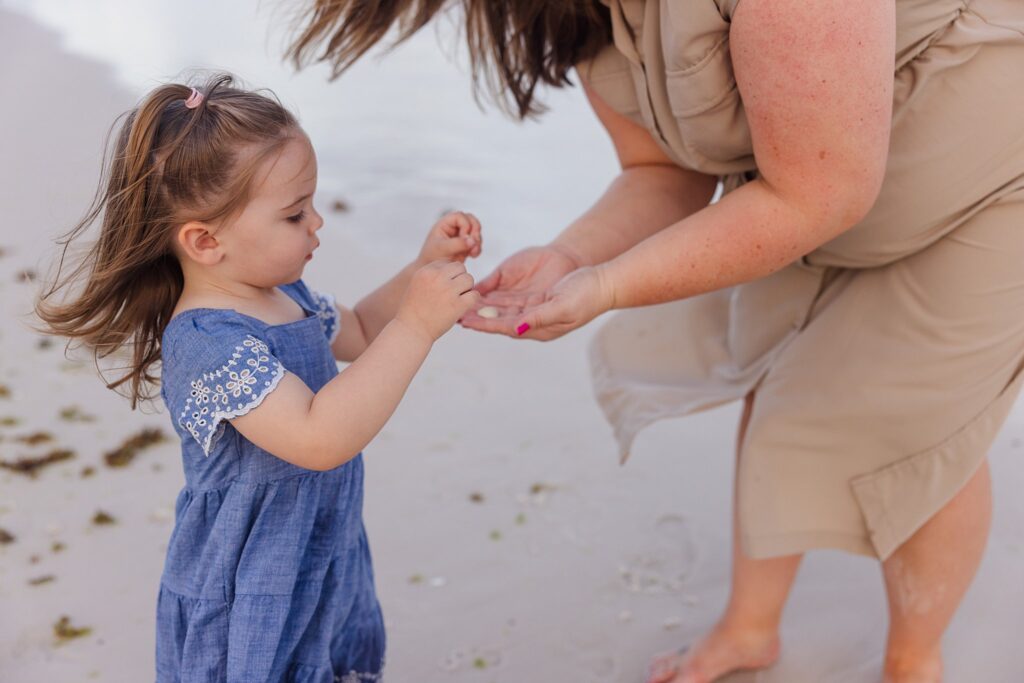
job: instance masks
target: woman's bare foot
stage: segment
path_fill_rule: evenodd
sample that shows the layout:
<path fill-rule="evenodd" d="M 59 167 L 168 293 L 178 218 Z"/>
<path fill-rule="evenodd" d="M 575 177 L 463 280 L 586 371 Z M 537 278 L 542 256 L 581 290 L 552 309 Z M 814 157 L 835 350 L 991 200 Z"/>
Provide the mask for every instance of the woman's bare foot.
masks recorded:
<path fill-rule="evenodd" d="M 780 642 L 776 631 L 755 631 L 730 628 L 720 624 L 693 646 L 682 652 L 660 657 L 651 665 L 647 683 L 710 683 L 733 671 L 765 668 L 775 662 L 779 657 Z"/>

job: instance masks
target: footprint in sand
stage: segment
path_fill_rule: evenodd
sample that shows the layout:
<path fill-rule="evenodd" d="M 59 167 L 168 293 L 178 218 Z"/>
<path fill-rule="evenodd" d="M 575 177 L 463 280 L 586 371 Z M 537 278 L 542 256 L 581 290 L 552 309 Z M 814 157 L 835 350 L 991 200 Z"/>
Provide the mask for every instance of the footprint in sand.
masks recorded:
<path fill-rule="evenodd" d="M 629 593 L 650 594 L 676 593 L 681 591 L 696 565 L 697 549 L 689 523 L 682 515 L 667 514 L 658 518 L 654 525 L 657 542 L 642 552 L 628 557 L 619 567 L 620 585 Z"/>
<path fill-rule="evenodd" d="M 569 636 L 568 644 L 575 650 L 574 660 L 581 673 L 573 679 L 589 681 L 622 680 L 617 658 L 612 654 L 615 648 L 601 636 L 586 636 L 581 633 Z"/>

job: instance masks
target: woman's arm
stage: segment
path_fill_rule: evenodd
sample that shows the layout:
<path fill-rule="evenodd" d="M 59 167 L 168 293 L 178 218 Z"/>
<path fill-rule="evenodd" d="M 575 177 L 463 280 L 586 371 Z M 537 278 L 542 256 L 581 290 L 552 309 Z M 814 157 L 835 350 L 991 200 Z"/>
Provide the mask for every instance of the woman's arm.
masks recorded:
<path fill-rule="evenodd" d="M 461 322 L 465 327 L 485 332 L 515 335 L 516 319 L 525 308 L 541 303 L 550 287 L 574 270 L 614 258 L 656 232 L 706 206 L 713 195 L 717 182 L 716 177 L 679 168 L 657 145 L 647 130 L 616 112 L 584 83 L 584 88 L 596 115 L 609 134 L 623 169 L 595 205 L 569 226 L 548 246 L 528 248 L 512 255 L 478 285 L 485 304 L 497 307 L 502 314 L 497 318 L 483 318 L 471 311 Z"/>
<path fill-rule="evenodd" d="M 856 224 L 876 201 L 884 174 L 891 123 L 895 28 L 893 0 L 851 3 L 840 0 L 742 0 L 733 19 L 730 35 L 733 64 L 751 131 L 760 178 L 741 187 L 720 201 L 660 232 L 598 270 L 612 307 L 633 307 L 679 299 L 762 277 L 786 266 Z"/>
<path fill-rule="evenodd" d="M 677 300 L 759 278 L 782 268 L 855 225 L 875 203 L 884 176 L 891 122 L 895 33 L 894 0 L 848 3 L 841 0 L 743 0 L 734 16 L 730 34 L 733 65 L 749 123 L 760 176 L 719 201 L 658 232 L 616 258 L 592 268 L 579 268 L 547 291 L 543 301 L 508 322 L 501 332 L 542 340 L 553 339 L 583 325 L 609 309 L 642 306 Z"/>

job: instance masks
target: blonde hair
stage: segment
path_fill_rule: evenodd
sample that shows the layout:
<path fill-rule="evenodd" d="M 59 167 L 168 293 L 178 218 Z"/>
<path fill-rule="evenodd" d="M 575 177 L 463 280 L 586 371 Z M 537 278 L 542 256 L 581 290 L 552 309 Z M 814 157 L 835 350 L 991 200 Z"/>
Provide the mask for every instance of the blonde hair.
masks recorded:
<path fill-rule="evenodd" d="M 237 88 L 231 75 L 219 74 L 194 88 L 203 96 L 197 107 L 185 107 L 194 86 L 179 84 L 162 85 L 149 93 L 138 106 L 118 119 L 123 121 L 105 160 L 96 196 L 84 219 L 56 242 L 62 247 L 56 273 L 37 298 L 35 312 L 44 323 L 43 332 L 67 337 L 69 347 L 76 344 L 88 347 L 97 362 L 123 349 L 131 351 L 125 373 L 107 382 L 107 386 L 129 397 L 133 410 L 141 399 L 149 399 L 160 378 L 153 368 L 161 359 L 161 337 L 184 286 L 181 268 L 171 248 L 176 227 L 192 220 L 219 224 L 240 212 L 249 200 L 255 175 L 263 161 L 300 133 L 296 119 L 272 95 Z M 99 221 L 100 234 L 69 273 L 62 273 L 70 245 L 81 241 L 88 227 Z"/>

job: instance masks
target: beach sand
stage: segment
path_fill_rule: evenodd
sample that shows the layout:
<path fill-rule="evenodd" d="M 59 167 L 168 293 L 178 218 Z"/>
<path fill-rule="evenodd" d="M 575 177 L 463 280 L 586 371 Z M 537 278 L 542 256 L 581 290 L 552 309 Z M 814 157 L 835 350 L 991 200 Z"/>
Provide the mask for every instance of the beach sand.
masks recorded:
<path fill-rule="evenodd" d="M 592 398 L 586 361 L 589 330 L 550 344 L 524 343 L 455 329 L 439 342 L 393 419 L 366 450 L 366 517 L 389 637 L 388 682 L 641 681 L 651 655 L 688 643 L 714 623 L 728 593 L 732 450 L 739 405 L 653 426 L 639 439 L 628 466 L 619 467 L 611 434 Z M 73 457 L 39 470 L 36 477 L 0 469 L 0 527 L 11 539 L 0 545 L 0 682 L 152 681 L 155 598 L 181 476 L 176 445 L 170 440 L 143 448 L 122 468 L 108 465 L 104 456 L 148 428 L 173 436 L 167 414 L 157 410 L 132 413 L 126 401 L 105 389 L 88 361 L 66 360 L 60 342 L 48 347 L 25 324 L 37 282 L 25 281 L 25 271 L 44 271 L 56 236 L 78 219 L 95 189 L 101 141 L 112 119 L 140 95 L 115 84 L 108 67 L 63 52 L 58 34 L 10 11 L 0 10 L 0 128 L 2 212 L 0 235 L 0 460 L 71 450 Z M 885 634 L 885 602 L 877 563 L 832 551 L 808 556 L 785 616 L 783 657 L 770 671 L 729 680 L 768 683 L 869 683 L 877 680 Z M 1024 658 L 1016 641 L 1024 624 L 1024 458 L 1024 408 L 1017 407 L 990 455 L 996 500 L 992 538 L 982 568 L 946 638 L 947 680 L 956 683 L 1011 683 L 1024 680 Z M 348 214 L 327 213 L 324 246 L 307 269 L 306 280 L 351 304 L 414 254 L 381 255 L 355 238 L 348 227 L 361 219 L 358 206 Z M 58 640 L 53 627 L 65 614 L 70 627 L 92 629 L 79 637 Z M 39 432 L 36 445 L 17 440 Z M 115 523 L 97 524 L 99 511 Z"/>

